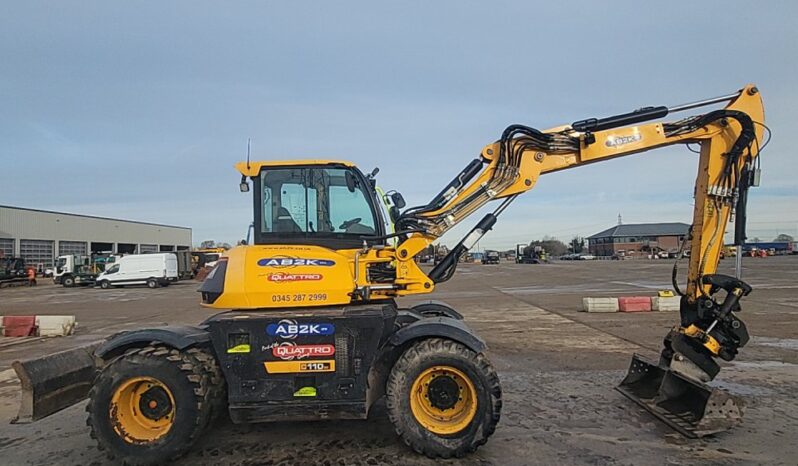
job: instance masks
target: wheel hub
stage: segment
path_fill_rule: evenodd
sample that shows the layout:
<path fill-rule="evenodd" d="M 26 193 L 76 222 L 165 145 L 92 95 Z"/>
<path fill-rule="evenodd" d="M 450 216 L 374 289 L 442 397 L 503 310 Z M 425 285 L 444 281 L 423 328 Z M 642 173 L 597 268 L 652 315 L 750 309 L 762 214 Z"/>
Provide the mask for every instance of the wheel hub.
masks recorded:
<path fill-rule="evenodd" d="M 475 417 L 477 410 L 477 393 L 473 383 L 465 373 L 456 367 L 445 365 L 428 367 L 416 377 L 411 388 L 410 399 L 410 408 L 416 421 L 429 431 L 439 435 L 451 435 L 466 429 Z"/>
<path fill-rule="evenodd" d="M 169 396 L 163 388 L 159 386 L 154 386 L 142 393 L 139 401 L 139 409 L 142 414 L 149 419 L 156 421 L 164 417 L 172 411 L 172 405 Z"/>
<path fill-rule="evenodd" d="M 109 408 L 109 415 L 111 424 L 116 433 L 127 443 L 136 444 L 150 443 L 158 440 L 169 432 L 175 420 L 175 404 L 174 397 L 167 386 L 163 382 L 151 377 L 133 377 L 122 382 L 114 391 Z"/>
<path fill-rule="evenodd" d="M 430 382 L 428 389 L 428 395 L 430 403 L 433 407 L 441 410 L 445 410 L 453 408 L 459 399 L 459 387 L 456 381 L 451 376 L 445 375 L 436 377 Z"/>

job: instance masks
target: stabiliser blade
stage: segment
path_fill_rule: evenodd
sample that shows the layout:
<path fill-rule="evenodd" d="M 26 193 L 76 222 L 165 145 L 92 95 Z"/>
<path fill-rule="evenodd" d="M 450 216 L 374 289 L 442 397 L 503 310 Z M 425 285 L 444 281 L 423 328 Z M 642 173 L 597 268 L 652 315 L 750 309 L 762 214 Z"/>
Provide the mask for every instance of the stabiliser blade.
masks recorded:
<path fill-rule="evenodd" d="M 103 342 L 99 341 L 91 344 L 38 358 L 14 362 L 12 366 L 21 382 L 21 399 L 19 413 L 12 423 L 27 423 L 36 421 L 75 404 L 86 398 L 98 371 L 94 357 L 94 351 Z"/>

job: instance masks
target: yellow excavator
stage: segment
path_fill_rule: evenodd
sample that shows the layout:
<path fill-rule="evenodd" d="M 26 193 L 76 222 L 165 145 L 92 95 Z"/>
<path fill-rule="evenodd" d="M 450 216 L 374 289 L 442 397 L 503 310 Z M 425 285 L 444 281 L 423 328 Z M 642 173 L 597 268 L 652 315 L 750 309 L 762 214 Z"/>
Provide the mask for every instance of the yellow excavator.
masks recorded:
<path fill-rule="evenodd" d="M 740 277 L 740 254 L 736 277 L 715 273 L 728 221 L 734 216 L 735 244 L 743 244 L 748 189 L 759 184 L 759 152 L 767 131 L 759 89 L 751 85 L 729 95 L 673 107 L 649 107 L 605 118 L 591 118 L 543 131 L 521 125 L 510 125 L 426 205 L 407 208 L 400 193 L 378 189 L 374 173 L 364 174 L 349 162 L 324 160 L 239 162 L 241 192 L 253 192 L 253 243 L 236 247 L 221 258 L 199 289 L 203 306 L 224 310 L 196 326 L 172 326 L 123 332 L 93 345 L 13 364 L 22 382 L 22 403 L 17 422 L 35 421 L 88 397 L 88 424 L 100 447 L 122 463 L 145 464 L 167 461 L 186 452 L 217 414 L 226 411 L 234 423 L 293 420 L 364 419 L 375 401 L 383 397 L 397 434 L 412 449 L 430 457 L 461 457 L 485 443 L 498 425 L 502 403 L 500 381 L 488 358 L 485 343 L 469 329 L 460 313 L 444 303 L 431 301 L 408 308 L 397 305 L 398 297 L 428 293 L 453 276 L 459 261 L 493 225 L 514 199 L 533 188 L 541 175 L 676 144 L 700 146 L 692 226 L 683 246 L 691 245 L 686 286 L 680 286 L 674 265 L 673 286 L 681 295 L 680 320 L 665 338 L 659 361 L 651 362 L 636 354 L 619 391 L 686 436 L 697 437 L 725 430 L 741 422 L 742 400 L 707 384 L 721 369 L 716 359 L 732 360 L 750 337 L 738 316 L 740 299 L 752 290 Z M 414 259 L 441 236 L 490 201 L 499 201 L 431 271 L 422 270 Z M 657 122 L 668 115 L 711 106 L 715 108 L 674 121 Z"/>

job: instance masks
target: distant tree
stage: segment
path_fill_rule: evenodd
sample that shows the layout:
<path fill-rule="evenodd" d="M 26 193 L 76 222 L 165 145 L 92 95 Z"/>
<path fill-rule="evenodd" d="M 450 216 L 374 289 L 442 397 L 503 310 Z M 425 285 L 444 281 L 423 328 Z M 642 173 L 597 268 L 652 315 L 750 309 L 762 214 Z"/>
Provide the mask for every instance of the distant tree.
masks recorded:
<path fill-rule="evenodd" d="M 221 248 L 226 249 L 230 249 L 233 247 L 229 243 L 223 242 L 217 242 L 214 240 L 205 240 L 200 243 L 200 249 Z"/>
<path fill-rule="evenodd" d="M 569 244 L 569 249 L 575 254 L 579 254 L 583 252 L 585 247 L 585 242 L 584 238 L 579 236 L 575 236 Z"/>
<path fill-rule="evenodd" d="M 541 240 L 532 241 L 528 247 L 534 250 L 534 247 L 539 246 L 543 248 L 549 255 L 556 256 L 564 255 L 568 251 L 568 247 L 561 241 L 553 237 L 547 236 L 543 236 L 545 237 Z M 529 252 L 529 249 L 525 249 L 525 254 Z"/>
<path fill-rule="evenodd" d="M 790 235 L 781 233 L 774 240 L 774 242 L 792 242 L 794 241 L 794 237 Z"/>
<path fill-rule="evenodd" d="M 759 237 L 755 237 L 751 240 L 751 242 L 756 243 L 762 242 L 761 241 Z"/>

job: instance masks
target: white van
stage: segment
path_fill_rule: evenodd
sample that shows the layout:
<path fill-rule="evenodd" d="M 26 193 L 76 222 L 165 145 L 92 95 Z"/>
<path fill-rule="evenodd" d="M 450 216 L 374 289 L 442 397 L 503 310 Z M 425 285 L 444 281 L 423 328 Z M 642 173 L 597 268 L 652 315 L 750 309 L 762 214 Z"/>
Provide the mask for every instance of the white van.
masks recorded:
<path fill-rule="evenodd" d="M 176 255 L 169 253 L 149 254 L 127 255 L 120 258 L 109 268 L 96 278 L 96 284 L 105 289 L 115 286 L 146 284 L 150 289 L 168 285 L 172 282 L 178 280 L 178 268 Z"/>

